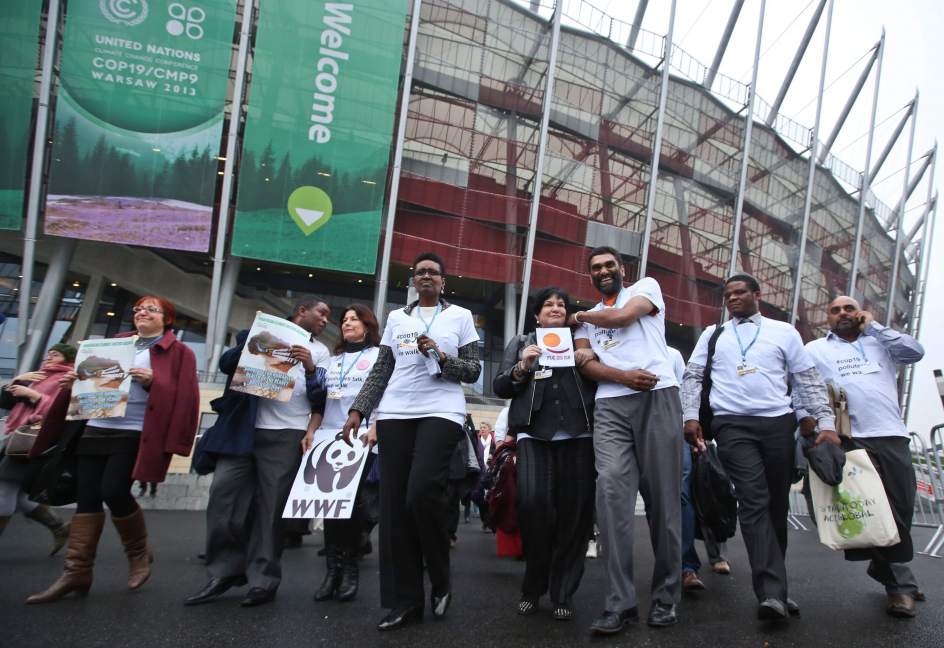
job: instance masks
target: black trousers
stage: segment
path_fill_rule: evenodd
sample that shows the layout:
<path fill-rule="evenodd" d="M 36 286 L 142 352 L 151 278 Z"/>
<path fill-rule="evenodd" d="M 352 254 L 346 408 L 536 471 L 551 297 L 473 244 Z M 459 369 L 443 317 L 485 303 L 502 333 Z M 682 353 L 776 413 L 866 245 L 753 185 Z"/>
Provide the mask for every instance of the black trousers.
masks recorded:
<path fill-rule="evenodd" d="M 785 601 L 788 595 L 785 562 L 787 543 L 789 496 L 793 473 L 796 417 L 791 413 L 777 417 L 715 416 L 712 426 L 718 444 L 719 456 L 735 488 L 739 506 L 738 516 L 751 567 L 753 588 L 758 601 L 773 598 Z"/>
<path fill-rule="evenodd" d="M 377 428 L 380 457 L 380 542 L 381 607 L 392 608 L 424 605 L 423 567 L 425 561 L 433 595 L 443 596 L 450 588 L 448 513 L 449 503 L 447 484 L 451 457 L 463 432 L 460 424 L 436 417 L 413 419 L 391 419 L 378 421 Z"/>
<path fill-rule="evenodd" d="M 527 597 L 539 597 L 548 591 L 553 604 L 569 605 L 583 575 L 585 557 L 594 519 L 595 479 L 593 438 L 585 438 L 562 441 L 545 441 L 529 438 L 519 441 L 517 448 L 517 497 L 518 517 L 526 563 L 522 594 Z"/>
<path fill-rule="evenodd" d="M 131 492 L 133 483 L 132 474 L 137 455 L 137 444 L 132 450 L 103 454 L 76 454 L 76 492 L 78 513 L 97 513 L 103 511 L 103 502 L 107 505 L 113 517 L 125 517 L 132 514 L 138 509 L 138 505 Z"/>
<path fill-rule="evenodd" d="M 334 547 L 343 553 L 358 554 L 361 546 L 362 533 L 368 529 L 369 524 L 367 507 L 365 503 L 365 483 L 376 455 L 372 453 L 368 452 L 365 458 L 365 463 L 360 480 L 351 517 L 347 519 L 324 519 L 324 541 L 326 547 Z"/>

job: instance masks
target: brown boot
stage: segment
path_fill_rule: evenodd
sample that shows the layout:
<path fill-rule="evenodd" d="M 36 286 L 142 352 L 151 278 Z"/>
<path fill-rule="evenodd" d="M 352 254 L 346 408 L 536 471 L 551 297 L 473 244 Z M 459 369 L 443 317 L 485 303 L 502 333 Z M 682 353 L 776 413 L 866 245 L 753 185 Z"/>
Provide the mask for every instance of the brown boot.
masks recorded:
<path fill-rule="evenodd" d="M 150 564 L 153 560 L 147 545 L 147 533 L 143 511 L 139 508 L 129 516 L 119 518 L 113 516 L 112 520 L 121 538 L 129 564 L 128 588 L 134 590 L 140 588 L 148 579 L 151 574 Z"/>
<path fill-rule="evenodd" d="M 25 514 L 26 517 L 39 523 L 49 529 L 53 536 L 53 546 L 49 556 L 55 555 L 65 544 L 68 537 L 69 529 L 69 524 L 64 522 L 58 515 L 47 506 L 41 504 L 32 511 Z"/>
<path fill-rule="evenodd" d="M 28 597 L 26 604 L 53 602 L 72 592 L 82 596 L 86 595 L 92 584 L 93 567 L 98 543 L 103 529 L 105 514 L 101 513 L 78 513 L 73 516 L 70 526 L 64 562 L 64 573 L 46 590 Z"/>
<path fill-rule="evenodd" d="M 9 522 L 12 516 L 0 516 L 0 534 L 1 536 Z"/>

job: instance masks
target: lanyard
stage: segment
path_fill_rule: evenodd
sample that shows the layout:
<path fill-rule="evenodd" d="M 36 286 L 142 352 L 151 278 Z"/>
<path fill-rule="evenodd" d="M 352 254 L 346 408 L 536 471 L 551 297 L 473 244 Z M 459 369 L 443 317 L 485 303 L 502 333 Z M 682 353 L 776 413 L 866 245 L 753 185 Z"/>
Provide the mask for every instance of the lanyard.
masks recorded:
<path fill-rule="evenodd" d="M 750 344 L 745 349 L 738 331 L 739 324 L 736 324 L 732 327 L 736 336 L 739 348 L 740 348 L 742 364 L 746 363 L 746 357 L 747 353 L 754 345 L 759 337 L 760 327 L 760 322 L 758 322 L 756 326 L 756 332 Z"/>
<path fill-rule="evenodd" d="M 861 338 L 857 338 L 854 342 L 849 342 L 841 338 L 838 338 L 843 341 L 853 346 L 858 350 L 858 354 L 863 363 L 869 364 L 869 360 L 867 354 L 861 341 Z"/>
<path fill-rule="evenodd" d="M 425 327 L 425 334 L 428 335 L 431 328 L 441 310 L 441 304 L 437 304 L 435 311 L 430 321 L 427 323 L 422 314 L 421 306 L 417 305 L 416 310 L 418 318 L 421 320 Z"/>
<path fill-rule="evenodd" d="M 365 353 L 366 349 L 362 349 L 345 372 L 344 367 L 344 355 L 342 355 L 340 364 L 339 379 L 339 390 L 344 388 L 344 380 L 346 377 L 355 366 L 360 358 Z"/>

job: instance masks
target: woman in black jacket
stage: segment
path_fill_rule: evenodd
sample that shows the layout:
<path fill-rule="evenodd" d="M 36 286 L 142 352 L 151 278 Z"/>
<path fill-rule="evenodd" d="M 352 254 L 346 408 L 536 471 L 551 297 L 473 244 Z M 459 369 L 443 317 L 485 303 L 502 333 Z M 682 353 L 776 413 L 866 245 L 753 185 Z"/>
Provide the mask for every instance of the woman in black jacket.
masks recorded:
<path fill-rule="evenodd" d="M 524 615 L 536 612 L 539 598 L 549 591 L 555 619 L 566 620 L 573 617 L 572 598 L 583 574 L 585 554 L 593 523 L 595 483 L 592 431 L 595 384 L 584 379 L 575 367 L 542 368 L 540 361 L 541 350 L 536 344 L 535 333 L 515 337 L 506 348 L 500 372 L 494 379 L 494 391 L 499 397 L 512 399 L 509 411 L 509 435 L 517 438 L 518 515 L 526 562 L 526 567 L 518 613 Z M 565 327 L 571 305 L 569 295 L 558 287 L 547 287 L 536 293 L 532 310 L 539 328 Z"/>

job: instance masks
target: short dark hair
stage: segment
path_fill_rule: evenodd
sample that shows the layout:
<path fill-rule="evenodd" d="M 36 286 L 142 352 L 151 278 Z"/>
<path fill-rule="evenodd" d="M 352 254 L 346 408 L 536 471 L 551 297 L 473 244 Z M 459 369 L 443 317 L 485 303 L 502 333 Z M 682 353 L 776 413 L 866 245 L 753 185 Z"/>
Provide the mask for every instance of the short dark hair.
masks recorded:
<path fill-rule="evenodd" d="M 591 259 L 598 255 L 607 254 L 612 255 L 621 266 L 624 263 L 620 252 L 610 246 L 598 246 L 591 249 L 591 250 L 587 258 L 587 267 L 589 272 Z"/>
<path fill-rule="evenodd" d="M 366 336 L 365 340 L 368 347 L 379 346 L 381 337 L 380 338 L 379 324 L 374 314 L 370 308 L 365 305 L 358 303 L 353 303 L 344 307 L 341 311 L 341 316 L 338 323 L 339 330 L 341 328 L 344 318 L 349 311 L 354 311 L 358 318 L 364 325 L 366 329 Z M 334 349 L 334 355 L 340 354 L 344 347 L 343 332 L 340 338 Z"/>
<path fill-rule="evenodd" d="M 535 293 L 532 299 L 531 312 L 536 317 L 540 312 L 545 301 L 551 297 L 555 296 L 559 297 L 564 301 L 565 309 L 568 314 L 571 312 L 571 302 L 570 297 L 566 290 L 556 286 L 549 286 L 541 289 Z"/>
<path fill-rule="evenodd" d="M 418 263 L 425 260 L 429 260 L 438 264 L 442 275 L 446 275 L 447 273 L 445 264 L 442 258 L 434 252 L 424 252 L 417 256 L 413 262 L 414 269 Z"/>
<path fill-rule="evenodd" d="M 321 303 L 326 303 L 323 299 L 313 295 L 303 295 L 296 300 L 292 308 L 289 318 L 290 319 L 297 315 L 300 310 L 307 310 L 312 308 Z"/>
<path fill-rule="evenodd" d="M 726 286 L 731 283 L 740 281 L 746 283 L 752 292 L 760 292 L 760 286 L 757 280 L 751 275 L 743 273 L 733 275 L 726 280 L 724 285 Z"/>

